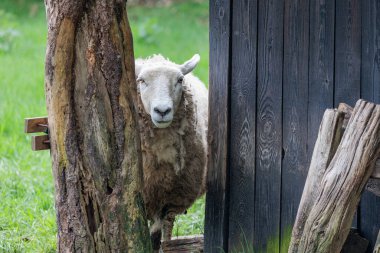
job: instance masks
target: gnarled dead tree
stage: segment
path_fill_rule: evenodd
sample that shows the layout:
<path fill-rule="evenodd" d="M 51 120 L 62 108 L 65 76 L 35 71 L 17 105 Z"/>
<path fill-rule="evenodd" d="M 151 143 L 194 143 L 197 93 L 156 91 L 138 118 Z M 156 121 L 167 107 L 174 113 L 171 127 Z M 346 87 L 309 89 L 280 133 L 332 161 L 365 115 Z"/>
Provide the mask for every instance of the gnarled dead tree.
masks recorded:
<path fill-rule="evenodd" d="M 151 252 L 151 247 L 142 199 L 139 192 L 142 182 L 140 148 L 136 117 L 136 93 L 134 71 L 134 61 L 131 32 L 128 21 L 124 0 L 45 0 L 48 23 L 48 37 L 45 80 L 54 179 L 55 183 L 58 232 L 58 252 Z"/>

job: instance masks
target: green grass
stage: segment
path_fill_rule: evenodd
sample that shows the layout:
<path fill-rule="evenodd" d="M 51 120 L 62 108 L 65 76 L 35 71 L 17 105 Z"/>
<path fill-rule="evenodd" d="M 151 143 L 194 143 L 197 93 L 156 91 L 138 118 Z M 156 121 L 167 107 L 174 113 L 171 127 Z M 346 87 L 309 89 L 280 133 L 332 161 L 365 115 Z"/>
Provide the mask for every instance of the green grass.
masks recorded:
<path fill-rule="evenodd" d="M 56 244 L 56 231 L 54 201 L 54 189 L 49 152 L 45 151 L 37 152 L 32 152 L 30 146 L 30 137 L 23 133 L 23 119 L 27 117 L 41 116 L 46 115 L 44 92 L 44 66 L 46 35 L 46 23 L 42 1 L 20 0 L 0 0 L 0 10 L 4 10 L 11 19 L 6 25 L 20 33 L 13 39 L 12 46 L 8 52 L 0 52 L 0 252 L 55 252 Z M 182 62 L 188 59 L 195 53 L 199 53 L 202 59 L 195 72 L 206 84 L 208 77 L 208 1 L 201 2 L 197 0 L 174 4 L 170 7 L 151 8 L 135 7 L 128 10 L 134 37 L 135 57 L 143 57 L 156 53 L 160 53 L 176 62 Z M 198 234 L 203 232 L 204 204 L 204 199 L 200 199 L 189 211 L 187 215 L 179 217 L 174 230 L 174 235 Z M 0 22 L 0 30 L 4 28 L 4 22 Z"/>

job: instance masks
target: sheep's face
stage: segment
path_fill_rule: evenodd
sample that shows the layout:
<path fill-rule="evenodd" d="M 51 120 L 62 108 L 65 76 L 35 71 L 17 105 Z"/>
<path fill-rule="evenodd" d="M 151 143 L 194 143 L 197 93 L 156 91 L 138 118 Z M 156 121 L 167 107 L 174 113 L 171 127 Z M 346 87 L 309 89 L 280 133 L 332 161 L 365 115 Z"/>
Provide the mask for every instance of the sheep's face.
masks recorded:
<path fill-rule="evenodd" d="M 142 103 L 145 111 L 151 116 L 151 119 L 155 126 L 159 128 L 165 128 L 170 126 L 182 98 L 182 86 L 184 82 L 185 75 L 191 72 L 197 64 L 199 60 L 199 56 L 195 55 L 192 59 L 186 62 L 182 65 L 174 65 L 176 64 L 167 65 L 162 63 L 146 64 L 140 64 L 136 61 L 136 72 L 138 89 L 140 94 Z"/>

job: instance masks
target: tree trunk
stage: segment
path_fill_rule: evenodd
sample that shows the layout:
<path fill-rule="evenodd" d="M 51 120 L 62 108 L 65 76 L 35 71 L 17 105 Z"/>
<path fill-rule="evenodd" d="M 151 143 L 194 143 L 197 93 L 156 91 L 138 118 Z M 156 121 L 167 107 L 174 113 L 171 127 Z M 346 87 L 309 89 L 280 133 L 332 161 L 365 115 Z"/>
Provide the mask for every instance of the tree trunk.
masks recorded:
<path fill-rule="evenodd" d="M 55 182 L 55 195 L 58 229 L 58 252 L 152 252 L 142 198 L 139 191 L 142 184 L 141 156 L 137 122 L 137 107 L 135 103 L 137 97 L 134 72 L 134 60 L 131 33 L 127 17 L 124 0 L 45 0 L 48 23 L 48 38 L 45 75 L 46 98 L 49 117 L 49 125 L 54 178 Z"/>

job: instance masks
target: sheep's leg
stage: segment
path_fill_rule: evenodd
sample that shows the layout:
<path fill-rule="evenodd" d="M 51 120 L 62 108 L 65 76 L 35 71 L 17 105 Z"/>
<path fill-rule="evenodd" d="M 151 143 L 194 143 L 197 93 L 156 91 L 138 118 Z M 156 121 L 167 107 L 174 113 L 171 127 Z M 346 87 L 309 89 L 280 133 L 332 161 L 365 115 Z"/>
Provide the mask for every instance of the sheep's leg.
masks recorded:
<path fill-rule="evenodd" d="M 154 219 L 154 222 L 150 229 L 150 234 L 153 250 L 154 253 L 158 253 L 160 249 L 161 243 L 162 231 L 161 233 L 162 227 L 162 221 L 159 219 Z"/>
<path fill-rule="evenodd" d="M 160 251 L 161 243 L 161 230 L 157 230 L 159 231 L 156 231 L 152 233 L 151 234 L 151 238 L 153 250 L 154 253 L 158 253 Z"/>
<path fill-rule="evenodd" d="M 171 240 L 172 232 L 174 224 L 175 218 L 175 214 L 173 213 L 169 213 L 166 217 L 164 221 L 163 228 L 163 240 L 166 241 Z"/>

